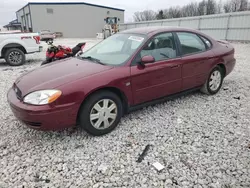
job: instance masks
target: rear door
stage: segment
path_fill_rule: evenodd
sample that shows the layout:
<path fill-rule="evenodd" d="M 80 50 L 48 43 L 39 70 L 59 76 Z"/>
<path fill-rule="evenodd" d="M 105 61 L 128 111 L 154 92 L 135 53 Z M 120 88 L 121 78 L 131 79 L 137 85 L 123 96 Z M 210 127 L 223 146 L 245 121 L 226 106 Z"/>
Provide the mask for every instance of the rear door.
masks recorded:
<path fill-rule="evenodd" d="M 206 38 L 201 38 L 201 36 L 194 33 L 188 32 L 176 32 L 177 38 L 178 36 L 180 49 L 182 56 L 182 76 L 183 80 L 182 87 L 183 90 L 190 89 L 199 86 L 203 85 L 207 77 L 207 74 L 210 67 L 210 65 L 213 61 L 214 54 L 213 53 L 210 49 L 211 49 L 211 44 L 208 40 L 204 41 L 205 39 Z"/>
<path fill-rule="evenodd" d="M 181 62 L 178 56 L 177 46 L 175 41 L 174 36 L 171 32 L 165 32 L 157 35 L 150 39 L 144 48 L 139 52 L 137 56 L 134 60 L 131 66 L 131 82 L 134 101 L 135 105 L 172 94 L 180 91 L 181 87 Z M 149 64 L 145 64 L 145 67 L 138 65 L 138 63 L 142 57 L 147 55 L 151 55 L 155 58 L 155 62 Z"/>

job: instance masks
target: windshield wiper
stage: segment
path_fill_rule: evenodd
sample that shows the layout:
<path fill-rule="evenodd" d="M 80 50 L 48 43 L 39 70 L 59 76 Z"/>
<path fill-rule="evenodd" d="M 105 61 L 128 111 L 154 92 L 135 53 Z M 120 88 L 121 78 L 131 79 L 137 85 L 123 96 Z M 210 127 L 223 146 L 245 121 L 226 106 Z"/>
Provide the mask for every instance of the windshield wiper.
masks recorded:
<path fill-rule="evenodd" d="M 97 62 L 100 64 L 104 65 L 106 65 L 99 60 L 99 59 L 91 57 L 92 56 L 88 56 L 84 57 L 80 57 L 83 59 L 86 59 Z"/>

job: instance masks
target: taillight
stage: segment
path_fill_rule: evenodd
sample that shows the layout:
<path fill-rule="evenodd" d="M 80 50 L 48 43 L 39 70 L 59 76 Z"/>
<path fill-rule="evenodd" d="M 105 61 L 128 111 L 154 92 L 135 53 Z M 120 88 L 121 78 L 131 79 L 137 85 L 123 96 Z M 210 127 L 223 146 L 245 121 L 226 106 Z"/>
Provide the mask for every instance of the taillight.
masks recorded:
<path fill-rule="evenodd" d="M 39 43 L 40 45 L 40 36 L 33 36 L 33 37 L 38 45 Z"/>

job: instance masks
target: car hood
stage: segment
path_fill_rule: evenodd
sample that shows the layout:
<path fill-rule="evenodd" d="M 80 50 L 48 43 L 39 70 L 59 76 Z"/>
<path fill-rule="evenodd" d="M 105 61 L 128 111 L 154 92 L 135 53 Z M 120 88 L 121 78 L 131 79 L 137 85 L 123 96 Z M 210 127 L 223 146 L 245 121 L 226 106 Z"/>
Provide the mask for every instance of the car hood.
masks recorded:
<path fill-rule="evenodd" d="M 22 96 L 26 95 L 26 94 L 36 90 L 47 89 L 52 89 L 67 83 L 86 77 L 87 77 L 110 69 L 114 67 L 99 64 L 94 62 L 91 62 L 87 60 L 83 60 L 75 58 L 71 58 L 62 60 L 48 64 L 38 68 L 26 73 L 17 79 L 15 83 L 22 93 Z"/>

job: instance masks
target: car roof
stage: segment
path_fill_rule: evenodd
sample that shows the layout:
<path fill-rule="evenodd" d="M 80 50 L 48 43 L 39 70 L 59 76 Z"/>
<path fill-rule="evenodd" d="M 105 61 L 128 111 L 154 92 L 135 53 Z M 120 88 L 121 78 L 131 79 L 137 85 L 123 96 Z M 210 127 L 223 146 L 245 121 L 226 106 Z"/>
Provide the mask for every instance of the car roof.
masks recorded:
<path fill-rule="evenodd" d="M 200 32 L 194 29 L 181 27 L 165 26 L 149 26 L 147 27 L 142 27 L 130 29 L 125 30 L 120 33 L 132 33 L 143 34 L 150 35 L 152 33 L 157 33 L 167 31 L 188 31 L 198 33 Z"/>

